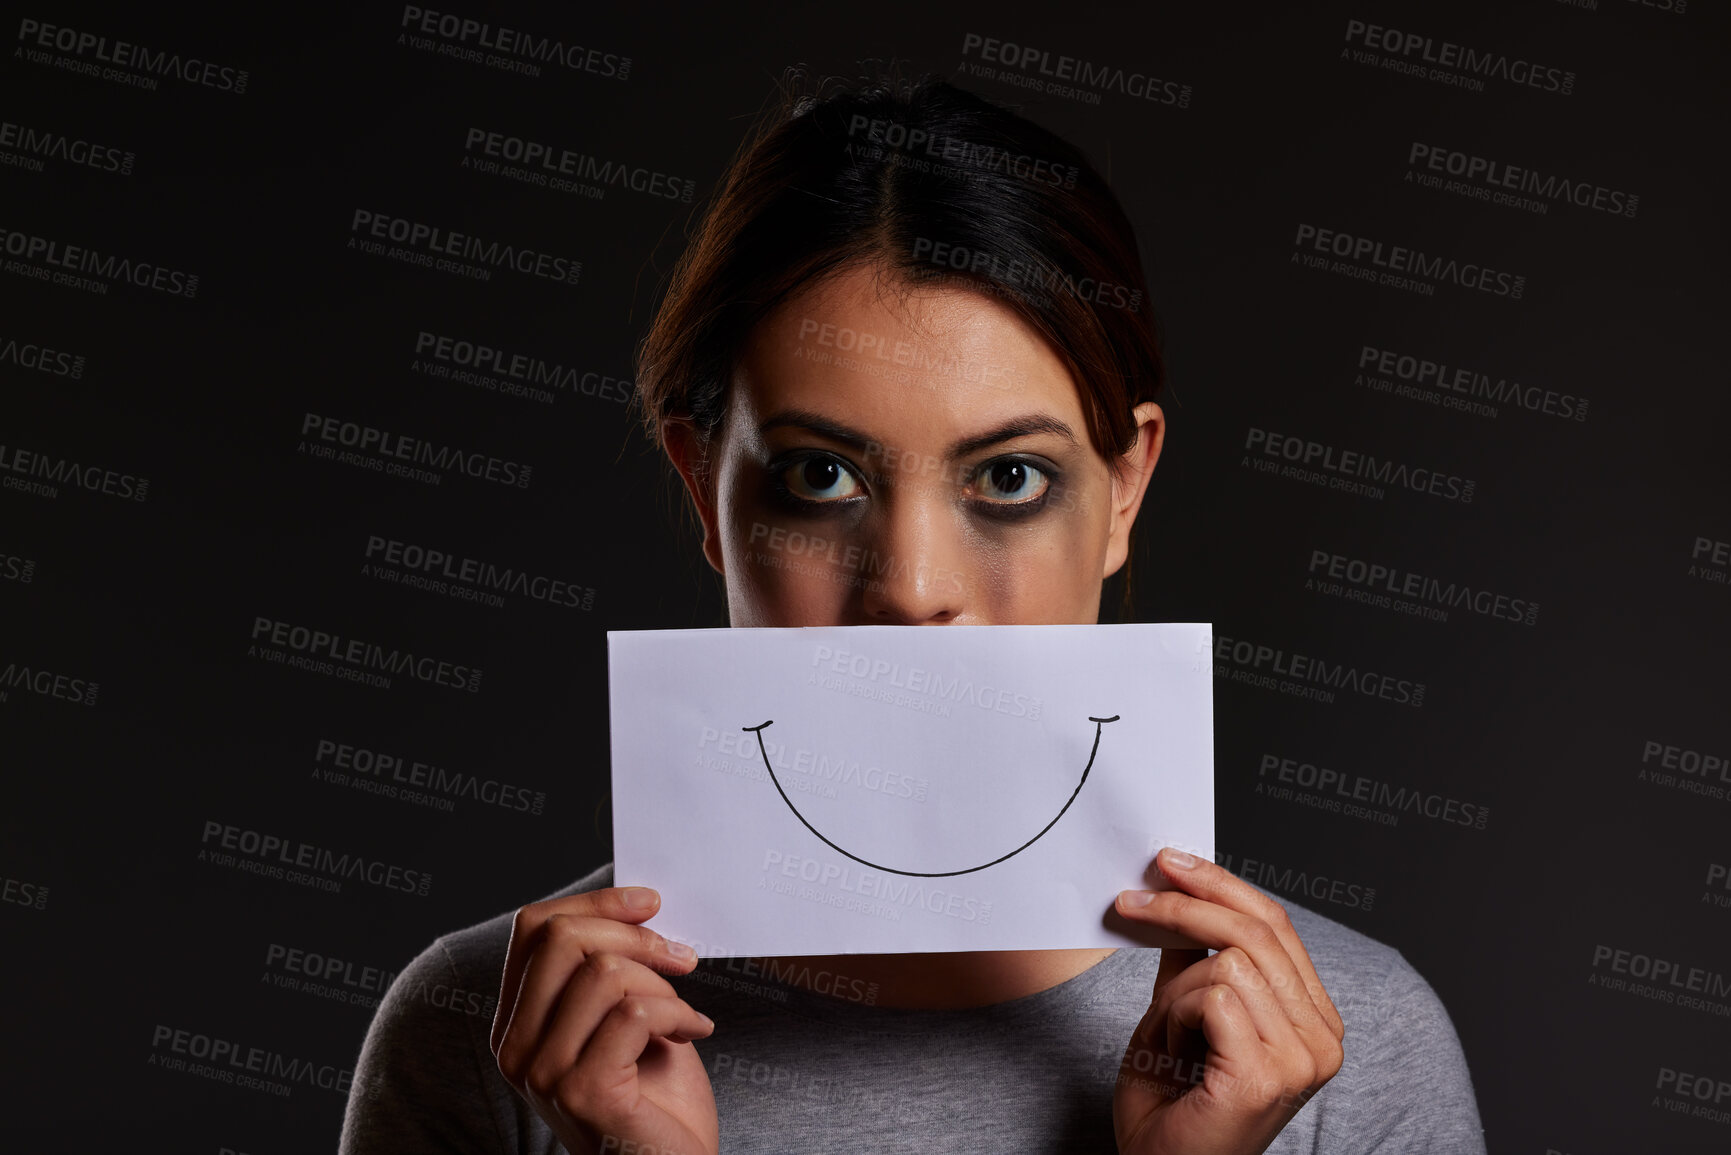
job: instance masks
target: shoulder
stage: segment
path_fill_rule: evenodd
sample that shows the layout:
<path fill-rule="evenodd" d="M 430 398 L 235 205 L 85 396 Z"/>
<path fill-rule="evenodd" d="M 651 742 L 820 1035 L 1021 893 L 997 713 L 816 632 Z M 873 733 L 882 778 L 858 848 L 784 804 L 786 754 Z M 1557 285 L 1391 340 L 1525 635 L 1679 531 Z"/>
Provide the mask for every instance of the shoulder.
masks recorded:
<path fill-rule="evenodd" d="M 1324 915 L 1257 887 L 1283 907 L 1346 1027 L 1343 1068 L 1304 1110 L 1324 1149 L 1481 1154 L 1485 1148 L 1471 1076 L 1453 1022 L 1434 988 L 1398 949 Z"/>
<path fill-rule="evenodd" d="M 496 1069 L 489 1042 L 516 907 L 480 922 L 439 936 L 403 967 L 382 998 L 361 1047 L 343 1125 L 340 1150 L 344 1155 L 401 1150 L 516 1151 L 520 1138 L 540 1126 Z M 554 898 L 611 885 L 611 861 L 542 899 Z"/>
<path fill-rule="evenodd" d="M 1252 884 L 1255 889 L 1281 906 L 1286 912 L 1315 969 L 1343 1017 L 1347 1019 L 1347 1007 L 1342 1005 L 1343 997 L 1349 1004 L 1362 1003 L 1365 1009 L 1391 985 L 1422 979 L 1398 949 L 1291 899 Z"/>
<path fill-rule="evenodd" d="M 1362 1045 L 1385 1036 L 1395 1027 L 1405 1037 L 1415 1028 L 1422 1028 L 1432 1035 L 1446 1030 L 1450 1045 L 1456 1043 L 1452 1023 L 1435 990 L 1398 949 L 1312 909 L 1258 886 L 1257 890 L 1283 907 L 1324 986 L 1352 1036 Z M 1414 1046 L 1437 1043 L 1437 1039 L 1408 1038 Z"/>
<path fill-rule="evenodd" d="M 440 935 L 401 973 L 399 980 L 415 971 L 422 978 L 444 975 L 468 981 L 483 978 L 494 986 L 494 996 L 502 972 L 515 916 L 521 906 L 612 886 L 613 862 L 608 862 L 554 892 L 525 902 L 478 923 Z"/>

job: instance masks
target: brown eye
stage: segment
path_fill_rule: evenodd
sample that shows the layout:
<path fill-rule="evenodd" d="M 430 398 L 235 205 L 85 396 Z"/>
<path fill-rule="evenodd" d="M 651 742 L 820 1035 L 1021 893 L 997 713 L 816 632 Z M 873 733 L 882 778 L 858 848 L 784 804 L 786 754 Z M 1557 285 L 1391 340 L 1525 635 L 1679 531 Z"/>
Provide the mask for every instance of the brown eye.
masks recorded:
<path fill-rule="evenodd" d="M 981 492 L 991 500 L 1011 504 L 1038 500 L 1050 485 L 1050 480 L 1044 472 L 1029 462 L 1015 459 L 1007 459 L 989 463 L 976 474 Z"/>
<path fill-rule="evenodd" d="M 858 491 L 858 483 L 844 465 L 834 457 L 823 456 L 807 458 L 792 464 L 783 472 L 783 478 L 790 491 L 797 496 L 808 501 L 827 501 L 838 500 L 852 496 Z"/>

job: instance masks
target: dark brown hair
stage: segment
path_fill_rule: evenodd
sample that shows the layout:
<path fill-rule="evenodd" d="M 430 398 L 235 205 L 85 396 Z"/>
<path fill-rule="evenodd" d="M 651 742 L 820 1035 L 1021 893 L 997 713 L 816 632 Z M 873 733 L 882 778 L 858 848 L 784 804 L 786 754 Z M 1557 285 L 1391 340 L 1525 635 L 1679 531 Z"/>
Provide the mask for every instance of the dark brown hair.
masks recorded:
<path fill-rule="evenodd" d="M 929 74 L 914 81 L 879 76 L 823 93 L 800 93 L 795 78 L 783 83 L 781 105 L 759 120 L 728 167 L 681 258 L 636 357 L 637 402 L 651 440 L 658 443 L 660 418 L 689 419 L 706 444 L 725 418 L 732 367 L 750 329 L 796 291 L 856 264 L 875 264 L 914 286 L 959 279 L 1002 300 L 1051 345 L 1080 385 L 1090 443 L 1114 468 L 1135 440 L 1134 406 L 1155 397 L 1165 380 L 1159 335 L 1152 315 L 1133 226 L 1109 186 L 1081 152 L 1059 136 L 1010 110 Z M 1128 557 L 1123 568 L 1125 611 L 1129 609 Z"/>

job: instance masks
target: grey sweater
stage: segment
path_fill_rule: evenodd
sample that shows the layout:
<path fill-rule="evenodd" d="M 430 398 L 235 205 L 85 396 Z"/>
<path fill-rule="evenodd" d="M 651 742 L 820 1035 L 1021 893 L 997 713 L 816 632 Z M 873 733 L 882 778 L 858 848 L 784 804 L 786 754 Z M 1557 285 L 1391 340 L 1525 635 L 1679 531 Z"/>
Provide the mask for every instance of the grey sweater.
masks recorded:
<path fill-rule="evenodd" d="M 716 1021 L 714 1034 L 695 1043 L 714 1089 L 723 1152 L 1113 1152 L 1112 1091 L 1131 1032 L 1148 1007 L 1161 953 L 1155 948 L 1122 948 L 1069 982 L 1008 1002 L 957 1011 L 875 1007 L 873 989 L 858 980 L 814 976 L 814 991 L 747 969 L 744 960 L 703 959 L 689 975 L 668 978 L 683 999 Z M 541 1119 L 500 1075 L 488 1043 L 514 910 L 438 938 L 400 973 L 379 1006 L 362 1046 L 341 1137 L 342 1154 L 565 1152 Z M 1484 1153 L 1485 1147 L 1470 1076 L 1451 1020 L 1430 986 L 1397 951 L 1321 915 L 1283 901 L 1320 977 L 1347 1025 L 1344 1065 L 1267 1148 L 1278 1155 Z M 611 862 L 556 893 L 561 896 L 612 885 Z"/>

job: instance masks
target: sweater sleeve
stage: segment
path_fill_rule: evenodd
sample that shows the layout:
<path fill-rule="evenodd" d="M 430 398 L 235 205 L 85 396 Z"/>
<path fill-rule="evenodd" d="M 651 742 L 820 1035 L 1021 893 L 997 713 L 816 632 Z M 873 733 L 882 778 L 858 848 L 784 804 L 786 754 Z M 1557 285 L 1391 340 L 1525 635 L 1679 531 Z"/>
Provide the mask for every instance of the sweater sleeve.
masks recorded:
<path fill-rule="evenodd" d="M 1486 1147 L 1469 1069 L 1452 1021 L 1434 989 L 1404 958 L 1397 953 L 1376 997 L 1378 1023 L 1354 1059 L 1360 1073 L 1364 1110 L 1357 1112 L 1356 1129 L 1366 1155 L 1484 1155 Z M 1349 1034 L 1344 1044 L 1351 1050 L 1354 1040 Z"/>
<path fill-rule="evenodd" d="M 494 1062 L 487 1042 L 492 1017 L 476 1014 L 480 993 L 463 990 L 455 964 L 442 939 L 431 944 L 399 973 L 379 1005 L 363 1042 L 341 1131 L 339 1155 L 395 1155 L 402 1152 L 505 1155 L 511 1148 L 489 1093 L 482 1061 Z M 491 1011 L 492 997 L 483 1006 Z"/>

